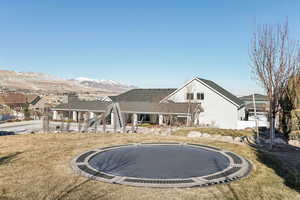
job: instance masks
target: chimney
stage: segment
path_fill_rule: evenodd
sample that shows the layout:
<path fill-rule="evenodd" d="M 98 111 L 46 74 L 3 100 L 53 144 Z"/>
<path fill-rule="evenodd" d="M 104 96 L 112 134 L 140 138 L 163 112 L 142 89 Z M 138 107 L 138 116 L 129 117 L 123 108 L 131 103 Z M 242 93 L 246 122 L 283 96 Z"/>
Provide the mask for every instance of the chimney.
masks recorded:
<path fill-rule="evenodd" d="M 79 98 L 77 94 L 75 93 L 67 93 L 69 94 L 65 94 L 63 101 L 63 103 L 67 103 L 78 102 L 79 100 Z"/>

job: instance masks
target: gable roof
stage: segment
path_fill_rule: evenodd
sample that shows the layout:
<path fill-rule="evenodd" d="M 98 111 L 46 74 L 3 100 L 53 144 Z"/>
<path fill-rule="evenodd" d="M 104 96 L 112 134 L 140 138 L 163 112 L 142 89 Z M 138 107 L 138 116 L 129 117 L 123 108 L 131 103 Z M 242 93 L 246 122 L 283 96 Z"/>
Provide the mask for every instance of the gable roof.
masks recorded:
<path fill-rule="evenodd" d="M 197 78 L 195 78 L 191 80 L 183 86 L 180 88 L 179 88 L 161 100 L 161 102 L 163 102 L 178 91 L 185 87 L 186 86 L 193 81 L 196 80 L 198 81 L 218 94 L 223 97 L 230 102 L 236 106 L 240 108 L 244 105 L 243 101 L 242 101 L 236 96 L 231 93 L 214 82 L 206 79 L 195 77 Z"/>
<path fill-rule="evenodd" d="M 132 102 L 133 101 L 137 102 L 141 101 L 146 102 L 159 102 L 164 98 L 176 90 L 177 89 L 172 88 L 160 89 L 162 88 L 159 88 L 155 89 L 133 89 L 121 94 L 117 96 L 109 96 L 110 99 L 115 102 L 124 101 Z"/>
<path fill-rule="evenodd" d="M 121 102 L 118 102 L 120 106 L 121 112 L 128 113 L 132 113 L 155 114 L 174 114 L 189 115 L 188 110 L 194 110 L 201 104 L 191 103 L 193 104 L 183 103 L 165 103 L 153 102 L 131 101 Z M 81 111 L 104 112 L 112 102 L 94 101 L 78 101 L 76 102 L 70 102 L 65 104 L 61 104 L 51 109 L 54 110 Z M 199 107 L 203 110 L 201 106 Z"/>
<path fill-rule="evenodd" d="M 71 101 L 68 103 L 64 103 L 57 106 L 51 109 L 54 110 L 74 110 L 91 111 L 102 111 L 100 112 L 106 111 L 108 105 L 112 103 L 111 102 L 97 101 Z"/>
<path fill-rule="evenodd" d="M 267 109 L 267 106 L 269 106 L 265 103 L 255 103 L 256 109 Z M 254 108 L 254 104 L 252 103 L 247 104 L 245 105 L 246 109 L 253 109 Z"/>
<path fill-rule="evenodd" d="M 242 106 L 244 104 L 242 100 L 241 100 L 236 96 L 232 94 L 232 93 L 215 83 L 215 82 L 201 78 L 197 77 L 197 79 L 203 82 L 210 87 L 219 93 L 227 98 L 234 103 L 239 106 Z"/>
<path fill-rule="evenodd" d="M 268 101 L 268 97 L 266 95 L 258 94 L 254 94 L 256 102 L 257 101 Z M 244 96 L 243 96 L 239 98 L 243 101 L 252 101 L 253 99 L 253 95 L 251 94 L 252 95 Z"/>

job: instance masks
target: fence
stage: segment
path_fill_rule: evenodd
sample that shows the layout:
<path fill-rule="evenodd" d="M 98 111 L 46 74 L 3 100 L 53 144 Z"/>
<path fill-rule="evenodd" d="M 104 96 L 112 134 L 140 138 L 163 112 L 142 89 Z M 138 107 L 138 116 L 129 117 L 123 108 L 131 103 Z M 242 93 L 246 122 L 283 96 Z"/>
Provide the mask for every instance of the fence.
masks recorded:
<path fill-rule="evenodd" d="M 256 126 L 256 125 L 255 121 L 238 121 L 237 128 L 238 129 L 253 128 L 257 127 Z M 258 121 L 258 126 L 261 127 L 267 127 L 268 129 L 269 125 L 269 122 L 267 121 Z"/>

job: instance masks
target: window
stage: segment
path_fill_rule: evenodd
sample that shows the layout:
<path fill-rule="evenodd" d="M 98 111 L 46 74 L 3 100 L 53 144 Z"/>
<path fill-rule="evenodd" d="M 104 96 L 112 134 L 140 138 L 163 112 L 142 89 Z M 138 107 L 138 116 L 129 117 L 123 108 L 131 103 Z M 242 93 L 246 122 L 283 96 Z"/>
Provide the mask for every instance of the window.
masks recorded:
<path fill-rule="evenodd" d="M 192 93 L 187 93 L 187 100 L 193 100 L 194 98 L 194 94 Z"/>
<path fill-rule="evenodd" d="M 197 99 L 200 100 L 204 100 L 204 93 L 197 93 Z"/>

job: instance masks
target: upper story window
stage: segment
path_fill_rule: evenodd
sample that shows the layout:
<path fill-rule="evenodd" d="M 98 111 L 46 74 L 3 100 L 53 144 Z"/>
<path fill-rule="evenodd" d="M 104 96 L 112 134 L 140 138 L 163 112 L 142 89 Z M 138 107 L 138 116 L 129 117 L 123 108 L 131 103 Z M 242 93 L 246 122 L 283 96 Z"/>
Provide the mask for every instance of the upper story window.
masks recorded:
<path fill-rule="evenodd" d="M 193 100 L 194 98 L 194 93 L 187 93 L 187 97 L 186 95 L 187 99 L 188 100 Z"/>
<path fill-rule="evenodd" d="M 204 93 L 197 93 L 197 100 L 204 100 Z"/>

